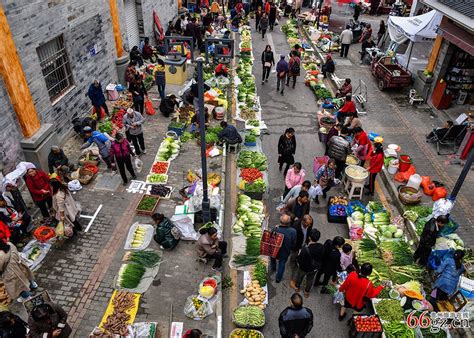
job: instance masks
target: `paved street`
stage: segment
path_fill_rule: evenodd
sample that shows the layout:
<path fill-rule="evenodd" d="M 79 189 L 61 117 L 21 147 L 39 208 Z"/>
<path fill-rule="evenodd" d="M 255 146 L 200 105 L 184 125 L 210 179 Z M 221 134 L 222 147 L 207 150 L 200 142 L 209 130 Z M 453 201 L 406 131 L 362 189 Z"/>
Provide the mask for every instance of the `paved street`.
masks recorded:
<path fill-rule="evenodd" d="M 135 208 L 141 195 L 126 192 L 119 177 L 108 178 L 117 182 L 117 189 L 105 190 L 95 186 L 100 177 L 74 196 L 83 206 L 83 213 L 91 215 L 101 203 L 103 207 L 89 231 L 70 241 L 55 245 L 36 274 L 40 289 L 47 289 L 53 300 L 63 306 L 69 314 L 69 321 L 77 337 L 87 337 L 93 328 L 99 324 L 114 288 L 114 279 L 120 267 L 124 252 L 123 247 L 130 225 L 136 222 L 151 223 L 150 219 L 135 215 Z M 266 205 L 270 213 L 270 224 L 278 223 L 278 214 L 274 211 L 284 188 L 283 176 L 277 165 L 277 145 L 279 136 L 290 126 L 296 129 L 297 146 L 296 161 L 302 162 L 308 179 L 313 179 L 312 166 L 313 158 L 324 154 L 324 149 L 317 136 L 316 103 L 314 95 L 304 84 L 304 75 L 298 78 L 296 88 L 286 87 L 284 97 L 277 92 L 275 74 L 271 74 L 269 83 L 262 85 L 260 56 L 266 44 L 272 45 L 277 62 L 280 54 L 288 55 L 290 49 L 279 25 L 263 39 L 255 32 L 252 25 L 255 62 L 254 72 L 264 118 L 270 134 L 263 136 L 263 149 L 269 160 L 269 194 Z M 425 134 L 445 120 L 445 115 L 433 111 L 426 106 L 411 107 L 403 92 L 379 92 L 368 67 L 359 65 L 359 44 L 351 46 L 349 59 L 342 62 L 336 54 L 336 75 L 341 78 L 351 77 L 355 88 L 360 78 L 367 84 L 369 93 L 368 114 L 361 119 L 365 129 L 381 133 L 385 138 L 385 143 L 398 143 L 404 152 L 411 155 L 419 172 L 445 183 L 449 189 L 453 186 L 461 168 L 446 163 L 446 157 L 437 155 L 433 145 L 425 143 Z M 200 328 L 206 335 L 214 335 L 217 324 L 214 314 L 201 322 L 187 320 L 183 312 L 184 302 L 188 296 L 197 293 L 199 281 L 212 273 L 210 266 L 196 262 L 193 242 L 181 241 L 175 250 L 164 253 L 160 270 L 151 287 L 142 297 L 136 321 L 158 321 L 162 337 L 168 336 L 171 321 L 183 321 L 185 329 L 193 327 Z M 309 299 L 305 299 L 305 305 L 311 308 L 315 317 L 315 326 L 309 337 L 347 337 L 347 323 L 337 321 L 338 306 L 333 305 L 331 296 L 319 294 L 319 288 L 313 290 Z M 184 186 L 188 169 L 198 170 L 200 166 L 200 152 L 194 140 L 182 146 L 179 156 L 171 165 L 169 184 L 175 188 L 171 200 L 161 201 L 157 211 L 170 216 L 181 199 L 177 191 Z M 263 331 L 265 337 L 279 337 L 278 315 L 287 306 L 293 290 L 289 286 L 289 266 L 282 282 L 278 284 L 274 281 L 274 273 L 269 276 L 270 304 L 266 311 L 267 323 Z M 474 243 L 473 218 L 474 176 L 469 173 L 452 214 L 461 225 L 458 232 L 470 247 Z M 169 122 L 160 114 L 155 100 L 156 116 L 147 116 L 144 130 L 148 153 L 142 157 L 144 164 L 143 171 L 137 178 L 144 181 Z M 320 206 L 312 203 L 311 212 L 317 229 L 321 231 L 321 241 L 339 235 L 348 238 L 347 226 L 326 222 L 326 201 L 322 200 Z M 229 312 L 235 305 L 239 286 L 235 285 L 231 292 L 224 292 L 224 338 L 231 328 Z M 73 138 L 67 145 L 68 153 L 74 162 L 78 157 L 79 139 Z M 392 202 L 386 189 L 379 178 L 376 197 Z M 231 155 L 227 161 L 229 178 L 235 176 L 235 156 Z M 209 161 L 210 171 L 220 171 L 222 156 Z M 232 210 L 226 209 L 226 227 L 230 227 Z M 345 19 L 334 15 L 335 31 Z M 231 194 L 226 194 L 226 203 L 233 204 Z M 157 98 L 155 86 L 150 92 L 150 97 Z M 340 191 L 336 187 L 328 195 L 336 195 Z M 226 191 L 235 181 L 231 179 L 226 184 Z M 152 240 L 151 248 L 158 249 L 157 244 Z M 169 86 L 168 93 L 179 89 Z M 16 303 L 13 310 L 20 308 Z M 235 277 L 235 271 L 229 274 Z"/>
<path fill-rule="evenodd" d="M 425 105 L 414 107 L 409 105 L 406 93 L 396 92 L 380 92 L 367 66 L 359 66 L 359 56 L 360 44 L 351 46 L 349 60 L 339 60 L 339 55 L 333 54 L 336 60 L 336 74 L 341 78 L 350 77 L 355 89 L 360 78 L 368 85 L 369 101 L 367 105 L 368 115 L 361 118 L 365 130 L 378 132 L 384 136 L 386 144 L 393 143 L 399 144 L 404 152 L 411 155 L 419 172 L 445 183 L 449 192 L 462 168 L 446 164 L 446 157 L 437 155 L 434 146 L 426 143 L 424 136 L 434 127 L 442 124 L 447 118 L 442 114 L 437 114 Z M 273 33 L 268 33 L 263 41 L 258 33 L 253 32 L 253 49 L 255 57 L 254 71 L 263 113 L 263 117 L 269 129 L 269 135 L 265 135 L 263 143 L 264 150 L 269 159 L 269 179 L 270 187 L 268 205 L 271 217 L 270 224 L 276 224 L 278 220 L 277 213 L 272 212 L 279 201 L 284 187 L 283 175 L 278 171 L 277 158 L 277 145 L 279 136 L 290 126 L 295 128 L 298 145 L 295 160 L 302 162 L 308 178 L 313 179 L 312 164 L 313 156 L 320 156 L 325 152 L 317 137 L 316 115 L 317 107 L 313 93 L 304 84 L 304 76 L 299 76 L 295 90 L 287 86 L 283 97 L 276 90 L 276 79 L 273 73 L 268 83 L 261 85 L 261 70 L 260 55 L 266 44 L 272 45 L 277 61 L 280 54 L 288 55 L 289 47 L 278 25 Z M 311 308 L 315 317 L 315 325 L 310 337 L 346 337 L 348 328 L 345 323 L 337 320 L 338 307 L 332 304 L 331 297 L 319 294 L 319 290 L 313 289 L 310 298 L 304 302 Z M 270 304 L 266 311 L 267 315 L 267 324 L 262 332 L 267 336 L 276 337 L 279 333 L 277 320 L 280 312 L 288 305 L 289 298 L 293 292 L 288 283 L 290 277 L 288 263 L 284 278 L 280 285 L 274 282 L 274 273 L 270 275 L 269 289 L 270 295 Z M 458 232 L 468 245 L 472 246 L 474 239 L 472 229 L 473 181 L 474 177 L 471 173 L 464 184 L 452 215 L 462 225 Z M 339 235 L 348 238 L 347 227 L 337 224 L 327 223 L 325 201 L 318 205 L 312 204 L 311 214 L 315 220 L 316 227 L 322 232 L 321 241 Z M 387 191 L 379 177 L 375 197 L 385 201 L 395 210 Z M 345 18 L 336 16 L 336 24 L 344 22 Z M 335 195 L 339 191 L 334 188 L 328 195 Z"/>
<path fill-rule="evenodd" d="M 68 321 L 75 331 L 74 337 L 87 337 L 94 327 L 98 325 L 102 318 L 114 288 L 114 279 L 120 267 L 124 252 L 123 247 L 130 225 L 136 222 L 151 223 L 151 218 L 135 215 L 135 208 L 142 194 L 127 193 L 122 185 L 120 175 L 105 171 L 102 163 L 100 175 L 89 185 L 73 196 L 82 204 L 83 214 L 92 215 L 101 203 L 102 209 L 92 226 L 89 232 L 80 234 L 78 238 L 56 245 L 51 250 L 42 265 L 35 273 L 41 290 L 46 289 L 50 294 L 53 300 L 63 306 L 69 314 Z M 213 314 L 205 320 L 198 322 L 188 320 L 183 313 L 184 304 L 188 296 L 197 294 L 199 283 L 204 277 L 212 275 L 210 265 L 199 264 L 196 259 L 193 241 L 181 241 L 174 250 L 164 252 L 160 270 L 151 287 L 141 298 L 136 321 L 155 321 L 159 323 L 162 337 L 167 337 L 171 321 L 184 322 L 184 328 L 199 328 L 209 336 L 215 336 L 216 318 Z M 170 200 L 161 200 L 157 210 L 169 217 L 173 216 L 175 206 L 182 203 L 178 191 L 184 186 L 188 169 L 196 170 L 200 169 L 200 153 L 196 141 L 192 140 L 182 146 L 179 156 L 171 164 L 168 183 L 175 189 Z M 138 180 L 145 180 L 159 145 L 166 132 L 169 119 L 163 117 L 158 109 L 158 101 L 154 99 L 157 115 L 147 116 L 144 130 L 147 152 L 141 158 L 144 163 L 143 170 L 138 176 Z M 71 160 L 75 162 L 79 156 L 80 140 L 74 136 L 65 147 Z M 219 172 L 222 160 L 222 155 L 208 161 L 209 170 Z M 150 97 L 154 98 L 158 97 L 155 86 L 150 92 Z M 168 91 L 177 93 L 180 87 L 168 86 Z M 102 174 L 113 184 L 103 184 Z M 157 243 L 152 241 L 150 248 L 159 249 Z M 21 312 L 21 307 L 14 303 L 14 308 Z M 86 220 L 81 220 L 82 225 L 88 224 Z"/>

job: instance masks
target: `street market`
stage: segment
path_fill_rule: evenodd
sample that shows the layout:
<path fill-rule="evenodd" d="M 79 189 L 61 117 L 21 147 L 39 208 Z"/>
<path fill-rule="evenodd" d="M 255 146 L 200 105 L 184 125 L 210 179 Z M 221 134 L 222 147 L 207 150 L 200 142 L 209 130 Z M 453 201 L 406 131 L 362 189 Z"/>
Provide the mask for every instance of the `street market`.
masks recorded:
<path fill-rule="evenodd" d="M 87 101 L 70 120 L 68 137 L 40 140 L 42 149 L 31 149 L 4 169 L 0 205 L 0 256 L 3 260 L 0 282 L 0 332 L 6 337 L 306 337 L 462 337 L 472 335 L 474 280 L 472 175 L 474 114 L 471 75 L 474 60 L 472 46 L 472 11 L 469 23 L 454 24 L 451 11 L 462 12 L 464 8 L 442 5 L 443 0 L 397 1 L 178 1 L 166 25 L 158 6 L 148 12 L 145 2 L 133 9 L 150 18 L 153 34 L 146 38 L 139 22 L 128 17 L 131 4 L 110 1 L 110 43 L 117 53 L 113 77 L 76 77 L 76 82 L 83 81 Z M 9 29 L 7 16 L 0 5 L 0 23 Z M 102 46 L 94 45 L 89 57 L 100 55 Z M 5 74 L 1 72 L 11 101 L 13 97 Z M 10 32 L 8 39 L 15 51 L 15 40 Z M 384 31 L 374 34 L 380 20 Z M 119 17 L 122 9 L 127 16 L 125 23 Z M 50 100 L 62 100 L 59 91 Z M 55 135 L 53 122 L 47 132 Z"/>

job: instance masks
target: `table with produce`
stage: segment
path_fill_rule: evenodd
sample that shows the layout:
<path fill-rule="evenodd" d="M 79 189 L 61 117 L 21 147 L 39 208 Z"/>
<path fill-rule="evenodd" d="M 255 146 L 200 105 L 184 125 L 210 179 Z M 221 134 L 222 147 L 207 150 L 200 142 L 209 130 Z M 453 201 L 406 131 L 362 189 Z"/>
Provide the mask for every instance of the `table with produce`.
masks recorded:
<path fill-rule="evenodd" d="M 364 262 L 372 263 L 373 271 L 369 278 L 375 286 L 379 285 L 384 281 L 388 281 L 389 287 L 385 287 L 377 298 L 372 300 L 375 317 L 353 317 L 350 328 L 355 332 L 370 332 L 378 326 L 377 320 L 380 320 L 384 336 L 389 338 L 402 337 L 447 337 L 446 332 L 442 330 L 437 333 L 430 333 L 429 329 L 415 330 L 409 328 L 406 324 L 408 315 L 414 310 L 413 316 L 420 317 L 423 311 L 434 311 L 427 299 L 431 293 L 431 285 L 434 277 L 427 269 L 415 263 L 413 257 L 414 249 L 413 242 L 405 226 L 409 222 L 413 222 L 420 234 L 434 208 L 416 206 L 408 208 L 403 216 L 393 214 L 384 208 L 383 204 L 377 201 L 370 201 L 365 205 L 358 201 L 350 201 L 346 208 L 350 236 L 355 254 L 359 263 Z M 457 228 L 457 224 L 451 219 L 445 230 L 441 231 L 431 255 L 441 258 L 457 249 L 463 249 L 464 244 L 459 236 L 452 232 Z M 472 264 L 474 258 L 469 251 L 464 261 L 468 264 Z M 460 289 L 461 294 L 469 295 L 466 290 Z M 471 308 L 470 302 L 466 303 L 465 308 Z M 437 265 L 430 268 L 436 269 Z"/>

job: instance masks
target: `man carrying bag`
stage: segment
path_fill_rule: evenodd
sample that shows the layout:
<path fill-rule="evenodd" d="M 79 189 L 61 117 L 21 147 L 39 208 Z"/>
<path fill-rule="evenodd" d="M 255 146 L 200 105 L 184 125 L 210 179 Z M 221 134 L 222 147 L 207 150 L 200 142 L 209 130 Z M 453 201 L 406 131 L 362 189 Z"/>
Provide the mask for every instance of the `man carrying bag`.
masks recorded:
<path fill-rule="evenodd" d="M 297 259 L 298 268 L 297 273 L 295 286 L 294 290 L 298 292 L 301 286 L 304 278 L 306 277 L 306 282 L 304 292 L 305 299 L 309 297 L 309 293 L 312 287 L 316 273 L 321 268 L 325 249 L 321 243 L 317 243 L 320 237 L 320 232 L 316 229 L 312 229 L 309 235 L 309 241 L 308 245 L 304 245 L 299 252 Z"/>

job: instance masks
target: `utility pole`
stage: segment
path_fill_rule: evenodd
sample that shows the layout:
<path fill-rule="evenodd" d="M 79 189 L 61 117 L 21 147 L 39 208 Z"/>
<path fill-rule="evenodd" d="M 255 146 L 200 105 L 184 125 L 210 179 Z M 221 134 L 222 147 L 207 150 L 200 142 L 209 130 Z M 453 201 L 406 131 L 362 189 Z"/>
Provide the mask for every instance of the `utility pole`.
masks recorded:
<path fill-rule="evenodd" d="M 465 179 L 471 168 L 472 164 L 474 160 L 474 148 L 471 148 L 470 152 L 467 158 L 464 166 L 449 197 L 449 200 L 454 201 L 456 198 L 463 184 Z"/>
<path fill-rule="evenodd" d="M 210 203 L 208 195 L 207 170 L 206 146 L 205 133 L 205 122 L 204 99 L 204 93 L 203 70 L 203 64 L 204 60 L 201 57 L 196 60 L 197 61 L 198 81 L 198 94 L 199 128 L 201 148 L 201 157 L 202 177 L 203 195 L 202 204 L 202 208 L 203 222 L 206 223 L 211 221 L 210 213 Z"/>

